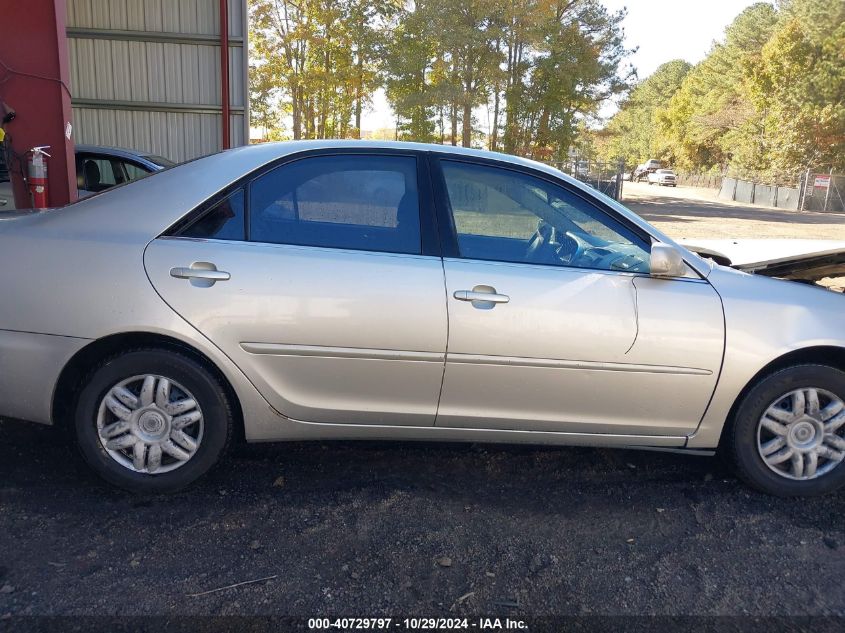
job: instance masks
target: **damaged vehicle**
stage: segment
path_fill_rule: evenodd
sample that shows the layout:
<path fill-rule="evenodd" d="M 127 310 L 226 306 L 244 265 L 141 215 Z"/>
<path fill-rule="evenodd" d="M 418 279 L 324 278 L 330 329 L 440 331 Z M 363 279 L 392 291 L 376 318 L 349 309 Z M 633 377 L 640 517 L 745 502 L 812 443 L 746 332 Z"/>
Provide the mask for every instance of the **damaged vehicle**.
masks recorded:
<path fill-rule="evenodd" d="M 730 266 L 745 272 L 783 279 L 818 285 L 842 292 L 845 281 L 845 241 L 800 239 L 750 239 L 730 240 L 708 239 L 685 239 L 678 242 L 690 250 L 723 266 Z"/>
<path fill-rule="evenodd" d="M 817 495 L 845 485 L 845 303 L 840 293 L 742 271 L 702 257 L 675 243 L 624 206 L 548 166 L 500 154 L 434 145 L 378 142 L 302 141 L 237 148 L 184 164 L 56 210 L 3 215 L 0 227 L 0 415 L 69 428 L 85 460 L 105 481 L 138 492 L 169 492 L 193 483 L 221 459 L 235 436 L 251 441 L 354 439 L 501 442 L 640 448 L 710 454 L 721 450 L 748 484 L 774 495 Z"/>

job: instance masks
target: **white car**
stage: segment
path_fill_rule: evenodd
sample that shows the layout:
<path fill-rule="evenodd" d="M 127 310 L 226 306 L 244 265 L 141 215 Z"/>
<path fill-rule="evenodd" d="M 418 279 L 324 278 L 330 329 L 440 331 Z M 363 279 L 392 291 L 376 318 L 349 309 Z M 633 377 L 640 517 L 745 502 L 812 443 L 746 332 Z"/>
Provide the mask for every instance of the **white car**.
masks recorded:
<path fill-rule="evenodd" d="M 659 169 L 654 172 L 648 174 L 648 185 L 657 184 L 661 186 L 670 186 L 674 187 L 677 186 L 677 177 L 674 171 L 667 169 Z"/>

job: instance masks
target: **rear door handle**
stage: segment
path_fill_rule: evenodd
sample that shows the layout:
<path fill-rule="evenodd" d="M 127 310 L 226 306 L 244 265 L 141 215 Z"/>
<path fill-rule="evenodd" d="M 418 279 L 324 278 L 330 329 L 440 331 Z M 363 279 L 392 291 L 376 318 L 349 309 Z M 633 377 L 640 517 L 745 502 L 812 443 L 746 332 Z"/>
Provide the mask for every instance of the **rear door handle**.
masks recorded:
<path fill-rule="evenodd" d="M 474 307 L 480 309 L 492 309 L 497 304 L 502 304 L 510 302 L 510 297 L 506 295 L 497 293 L 494 287 L 483 285 L 477 285 L 471 290 L 458 290 L 453 293 L 453 297 L 457 300 L 471 302 Z"/>
<path fill-rule="evenodd" d="M 501 294 L 464 290 L 454 291 L 454 298 L 461 301 L 481 301 L 495 303 L 508 303 L 511 297 Z"/>
<path fill-rule="evenodd" d="M 199 287 L 209 287 L 219 281 L 228 281 L 231 277 L 229 272 L 217 270 L 214 264 L 207 262 L 195 262 L 189 267 L 175 267 L 170 269 L 170 274 L 173 278 L 190 280 L 191 285 Z"/>

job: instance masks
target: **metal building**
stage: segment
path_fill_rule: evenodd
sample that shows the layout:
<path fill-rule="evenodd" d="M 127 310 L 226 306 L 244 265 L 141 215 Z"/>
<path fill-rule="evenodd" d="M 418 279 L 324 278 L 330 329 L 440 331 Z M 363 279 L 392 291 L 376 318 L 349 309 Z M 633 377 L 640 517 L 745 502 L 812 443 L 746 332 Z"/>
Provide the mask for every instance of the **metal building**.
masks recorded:
<path fill-rule="evenodd" d="M 248 28 L 246 0 L 67 0 L 67 32 L 75 143 L 126 147 L 157 154 L 178 162 L 248 142 L 247 32 Z M 229 26 L 221 31 L 221 23 Z"/>

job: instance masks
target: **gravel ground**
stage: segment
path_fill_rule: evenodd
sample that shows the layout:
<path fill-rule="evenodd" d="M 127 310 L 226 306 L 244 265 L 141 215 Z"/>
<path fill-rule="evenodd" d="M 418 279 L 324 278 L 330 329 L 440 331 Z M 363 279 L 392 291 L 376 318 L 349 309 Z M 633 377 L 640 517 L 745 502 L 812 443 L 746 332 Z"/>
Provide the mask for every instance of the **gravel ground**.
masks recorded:
<path fill-rule="evenodd" d="M 486 614 L 521 617 L 556 614 L 587 615 L 845 615 L 845 493 L 810 500 L 781 500 L 755 493 L 733 478 L 717 459 L 648 452 L 439 444 L 309 443 L 240 447 L 198 487 L 170 497 L 139 498 L 104 487 L 89 475 L 58 431 L 20 422 L 0 421 L 0 627 L 25 628 L 18 615 L 317 615 L 398 616 Z M 842 217 L 789 214 L 680 198 L 683 189 L 645 193 L 626 183 L 630 206 L 675 236 L 711 236 L 734 225 L 757 235 L 761 227 L 801 237 L 845 237 Z M 212 590 L 256 579 L 266 580 L 218 591 Z"/>
<path fill-rule="evenodd" d="M 436 444 L 324 443 L 283 444 L 242 447 L 193 490 L 168 497 L 139 498 L 103 487 L 89 475 L 57 433 L 30 424 L 0 422 L 0 460 L 3 470 L 0 503 L 0 614 L 161 614 L 408 615 L 497 613 L 502 615 L 595 614 L 734 614 L 845 615 L 845 498 L 842 494 L 808 500 L 780 500 L 752 492 L 726 471 L 717 459 L 633 451 Z M 195 597 L 197 593 L 268 576 L 271 580 Z"/>

